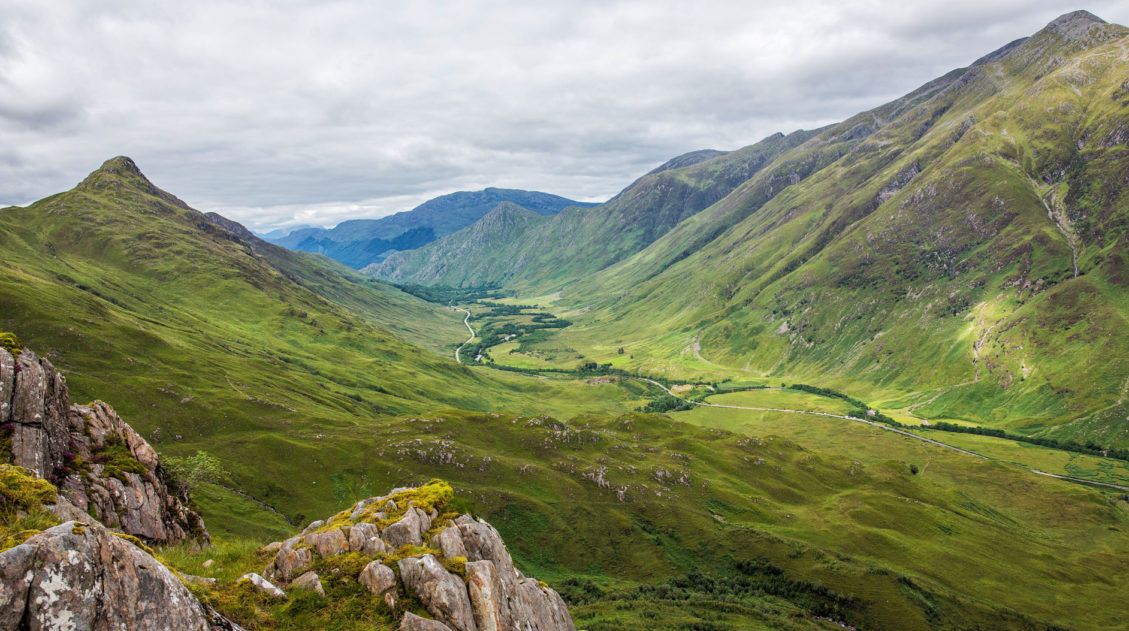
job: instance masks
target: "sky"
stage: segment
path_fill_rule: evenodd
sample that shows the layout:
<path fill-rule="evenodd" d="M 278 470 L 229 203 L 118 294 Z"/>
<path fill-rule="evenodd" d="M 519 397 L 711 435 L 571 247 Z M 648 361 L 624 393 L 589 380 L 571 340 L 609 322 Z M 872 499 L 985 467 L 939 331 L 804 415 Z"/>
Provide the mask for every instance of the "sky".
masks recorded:
<path fill-rule="evenodd" d="M 603 201 L 667 158 L 699 148 L 736 149 L 776 132 L 816 128 L 881 104 L 1039 28 L 1061 14 L 1083 7 L 1111 22 L 1129 24 L 1129 1 L 1093 0 L 1086 6 L 1051 0 L 712 1 L 621 0 L 465 1 L 184 0 L 0 0 L 0 206 L 27 203 L 73 186 L 110 156 L 130 155 L 153 182 L 203 211 L 217 211 L 259 231 L 305 224 L 331 226 L 347 218 L 377 217 L 404 210 L 439 194 L 494 186 L 545 191 L 584 201 Z"/>

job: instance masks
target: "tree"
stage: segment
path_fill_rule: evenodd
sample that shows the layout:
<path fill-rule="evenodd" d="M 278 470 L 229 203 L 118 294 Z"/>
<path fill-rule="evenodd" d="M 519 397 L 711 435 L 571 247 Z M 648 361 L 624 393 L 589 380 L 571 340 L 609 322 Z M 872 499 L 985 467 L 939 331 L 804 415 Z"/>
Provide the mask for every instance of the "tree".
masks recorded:
<path fill-rule="evenodd" d="M 204 451 L 197 451 L 195 455 L 187 457 L 171 457 L 165 459 L 164 466 L 175 480 L 187 490 L 201 483 L 221 483 L 230 482 L 230 474 L 224 467 L 218 458 Z"/>

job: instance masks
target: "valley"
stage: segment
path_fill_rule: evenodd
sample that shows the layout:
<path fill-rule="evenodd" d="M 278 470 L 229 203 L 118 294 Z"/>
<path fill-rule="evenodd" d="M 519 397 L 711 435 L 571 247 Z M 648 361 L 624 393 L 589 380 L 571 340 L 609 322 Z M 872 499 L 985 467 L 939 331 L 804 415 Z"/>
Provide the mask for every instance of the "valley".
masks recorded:
<path fill-rule="evenodd" d="M 1119 629 L 1129 616 L 1129 204 L 1129 29 L 1076 11 L 898 99 L 819 129 L 777 133 L 736 151 L 693 150 L 652 168 L 602 205 L 519 189 L 488 188 L 441 195 L 404 213 L 261 237 L 223 215 L 198 210 L 150 180 L 132 158 L 111 157 L 71 189 L 0 211 L 0 454 L 0 533 L 10 557 L 34 558 L 24 540 L 79 541 L 122 549 L 114 534 L 44 516 L 20 485 L 109 497 L 139 476 L 182 515 L 205 522 L 210 539 L 116 533 L 161 574 L 239 627 L 256 630 L 490 629 L 483 619 L 540 619 L 541 630 L 899 629 Z M 112 439 L 82 413 L 108 405 L 129 425 Z M 249 572 L 287 588 L 281 595 L 250 586 Z M 20 438 L 55 424 L 67 440 Z M 16 472 L 17 457 L 39 469 Z"/>

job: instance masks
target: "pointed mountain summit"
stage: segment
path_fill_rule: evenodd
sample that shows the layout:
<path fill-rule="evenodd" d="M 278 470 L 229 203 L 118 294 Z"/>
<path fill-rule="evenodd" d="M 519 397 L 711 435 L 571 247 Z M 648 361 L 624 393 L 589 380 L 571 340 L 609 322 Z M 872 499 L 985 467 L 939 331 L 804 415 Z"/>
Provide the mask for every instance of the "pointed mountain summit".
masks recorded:
<path fill-rule="evenodd" d="M 134 160 L 126 156 L 117 156 L 105 161 L 98 169 L 91 173 L 77 186 L 76 190 L 94 194 L 109 192 L 121 193 L 131 190 L 157 197 L 168 203 L 187 209 L 190 208 L 184 201 L 154 185 L 143 173 Z"/>
<path fill-rule="evenodd" d="M 1068 41 L 1079 43 L 1087 47 L 1097 45 L 1118 37 L 1125 35 L 1127 29 L 1122 26 L 1109 23 L 1097 16 L 1085 10 L 1079 10 L 1062 15 L 1051 22 L 1038 34 L 1047 33 L 1056 34 Z"/>

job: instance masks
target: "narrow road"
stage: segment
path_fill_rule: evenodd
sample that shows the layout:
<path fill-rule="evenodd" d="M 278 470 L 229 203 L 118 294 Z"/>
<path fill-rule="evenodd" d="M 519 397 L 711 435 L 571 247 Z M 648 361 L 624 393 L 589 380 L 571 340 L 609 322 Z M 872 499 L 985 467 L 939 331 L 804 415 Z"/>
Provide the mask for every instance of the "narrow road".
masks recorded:
<path fill-rule="evenodd" d="M 872 426 L 936 446 L 952 450 L 967 455 L 983 459 L 991 459 L 984 455 L 931 439 L 903 430 L 880 423 L 850 416 L 817 411 L 776 408 L 741 406 L 717 404 L 699 401 L 693 401 L 676 395 L 661 383 L 647 378 L 638 378 L 643 381 L 658 387 L 671 396 L 696 406 L 730 409 L 800 414 L 847 420 Z"/>
<path fill-rule="evenodd" d="M 1116 489 L 1124 491 L 1129 491 L 1129 487 L 1110 483 L 1096 481 L 1046 472 L 1035 469 L 1029 469 L 1034 473 L 1045 476 L 1074 482 L 1087 485 L 1092 485 Z"/>
<path fill-rule="evenodd" d="M 476 336 L 476 333 L 469 323 L 471 316 L 471 312 L 467 309 L 455 307 L 455 309 L 463 311 L 466 315 L 464 323 L 470 335 L 466 341 L 464 342 L 454 351 L 454 356 L 458 364 L 462 364 L 460 353 L 465 346 L 473 341 Z"/>

